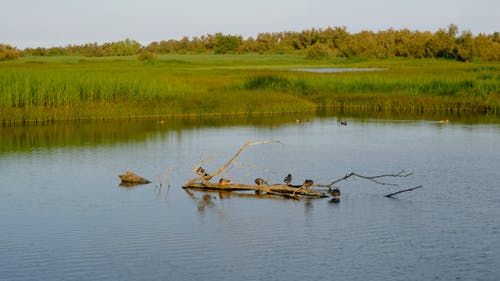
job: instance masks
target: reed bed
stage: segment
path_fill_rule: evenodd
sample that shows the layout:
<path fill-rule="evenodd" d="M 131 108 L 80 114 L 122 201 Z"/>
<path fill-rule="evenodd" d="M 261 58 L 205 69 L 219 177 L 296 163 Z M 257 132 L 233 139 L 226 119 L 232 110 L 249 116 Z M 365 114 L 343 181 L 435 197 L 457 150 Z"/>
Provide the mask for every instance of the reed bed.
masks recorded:
<path fill-rule="evenodd" d="M 139 62 L 133 57 L 86 59 L 79 57 L 53 57 L 49 58 L 29 57 L 13 62 L 0 62 L 0 117 L 3 122 L 90 119 L 136 118 L 159 116 L 223 114 L 258 114 L 314 111 L 320 109 L 330 109 L 349 111 L 398 111 L 419 112 L 434 111 L 497 112 L 500 107 L 500 65 L 496 63 L 464 63 L 436 60 L 384 60 L 342 59 L 311 61 L 297 56 L 217 55 L 170 55 L 153 62 Z M 305 67 L 369 67 L 386 68 L 387 71 L 339 73 L 306 73 L 291 70 Z"/>

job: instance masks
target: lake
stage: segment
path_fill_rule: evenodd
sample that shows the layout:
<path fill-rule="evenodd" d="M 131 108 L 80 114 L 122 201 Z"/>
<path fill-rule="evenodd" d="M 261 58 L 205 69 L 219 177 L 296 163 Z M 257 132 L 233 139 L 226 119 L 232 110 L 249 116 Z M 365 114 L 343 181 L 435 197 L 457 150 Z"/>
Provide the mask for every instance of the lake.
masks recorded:
<path fill-rule="evenodd" d="M 0 128 L 0 280 L 17 280 L 498 280 L 500 276 L 500 124 L 449 119 L 447 124 L 438 120 L 380 119 L 337 116 L 278 116 L 256 118 L 231 117 L 221 118 L 64 123 Z M 201 162 L 208 172 L 220 168 L 246 141 L 279 140 L 280 143 L 253 146 L 244 151 L 224 176 L 236 182 L 252 183 L 254 178 L 261 177 L 272 183 L 280 183 L 289 172 L 294 176 L 294 184 L 309 178 L 318 183 L 327 183 L 350 172 L 369 176 L 406 171 L 414 173 L 406 178 L 384 180 L 400 186 L 383 186 L 357 177 L 336 184 L 343 193 L 338 203 L 329 199 L 295 200 L 213 192 L 185 191 L 180 186 L 193 176 L 192 169 Z M 128 169 L 151 180 L 151 184 L 132 187 L 121 187 L 117 176 Z M 386 194 L 419 185 L 423 188 L 397 195 L 395 199 L 385 198 Z"/>

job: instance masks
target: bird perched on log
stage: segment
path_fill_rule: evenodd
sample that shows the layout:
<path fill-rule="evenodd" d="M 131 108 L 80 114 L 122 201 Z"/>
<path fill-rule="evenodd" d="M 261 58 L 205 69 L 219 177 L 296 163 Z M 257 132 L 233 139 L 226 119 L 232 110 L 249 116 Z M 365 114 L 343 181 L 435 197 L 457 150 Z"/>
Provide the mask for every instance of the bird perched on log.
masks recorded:
<path fill-rule="evenodd" d="M 204 173 L 202 177 L 201 175 L 202 183 L 206 183 L 211 179 L 212 179 L 213 176 L 207 173 Z"/>
<path fill-rule="evenodd" d="M 219 183 L 220 185 L 224 185 L 232 183 L 231 182 L 231 180 L 223 178 L 220 178 Z"/>
<path fill-rule="evenodd" d="M 196 171 L 196 173 L 200 176 L 206 175 L 205 174 L 205 169 L 200 166 Z"/>
<path fill-rule="evenodd" d="M 311 187 L 314 183 L 314 181 L 310 179 L 306 179 L 303 184 L 302 187 L 306 188 Z"/>
<path fill-rule="evenodd" d="M 259 186 L 264 185 L 262 184 L 266 184 L 268 183 L 261 178 L 256 178 L 255 180 L 255 184 Z"/>
<path fill-rule="evenodd" d="M 328 192 L 331 196 L 336 197 L 340 197 L 341 193 L 339 189 L 338 188 L 334 188 L 336 189 L 331 190 Z"/>
<path fill-rule="evenodd" d="M 284 178 L 284 182 L 288 185 L 290 185 L 292 181 L 292 176 L 293 175 L 289 174 Z"/>

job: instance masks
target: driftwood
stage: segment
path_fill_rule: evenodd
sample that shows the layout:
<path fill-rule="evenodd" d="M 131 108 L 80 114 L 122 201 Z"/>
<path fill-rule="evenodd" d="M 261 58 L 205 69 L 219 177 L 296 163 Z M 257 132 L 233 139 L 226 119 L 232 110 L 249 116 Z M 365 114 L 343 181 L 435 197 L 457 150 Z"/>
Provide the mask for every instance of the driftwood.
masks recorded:
<path fill-rule="evenodd" d="M 121 184 L 125 186 L 132 186 L 140 184 L 146 184 L 150 183 L 150 181 L 142 177 L 141 177 L 134 173 L 129 171 L 126 171 L 125 174 L 119 175 L 120 181 L 121 179 Z"/>
<path fill-rule="evenodd" d="M 254 191 L 257 193 L 261 192 L 272 195 L 277 195 L 297 199 L 303 196 L 314 198 L 319 198 L 330 197 L 327 195 L 319 191 L 312 189 L 299 188 L 293 187 L 286 185 L 276 184 L 263 186 L 259 185 L 237 184 L 229 184 L 207 183 L 190 183 L 192 184 L 183 186 L 183 188 L 195 189 L 200 190 L 212 190 L 235 191 Z"/>
<path fill-rule="evenodd" d="M 414 173 L 408 173 L 404 170 L 402 170 L 398 173 L 394 174 L 387 174 L 372 176 L 365 176 L 352 172 L 348 174 L 347 174 L 343 177 L 335 180 L 328 184 L 317 184 L 313 186 L 322 187 L 326 187 L 330 188 L 335 184 L 341 181 L 347 180 L 351 177 L 357 177 L 368 180 L 380 185 L 399 186 L 398 184 L 391 183 L 379 181 L 378 179 L 382 178 L 386 178 L 390 177 L 395 178 L 404 178 L 409 176 L 413 174 Z"/>
<path fill-rule="evenodd" d="M 386 195 L 385 196 L 385 197 L 392 198 L 393 198 L 393 196 L 401 193 L 406 192 L 412 191 L 416 189 L 418 189 L 424 186 L 420 185 L 409 189 L 402 190 Z"/>
<path fill-rule="evenodd" d="M 286 184 L 268 184 L 259 178 L 255 181 L 260 180 L 257 185 L 244 184 L 240 183 L 232 183 L 223 178 L 219 183 L 211 183 L 210 180 L 221 173 L 232 164 L 235 160 L 244 150 L 250 146 L 263 144 L 278 143 L 280 141 L 264 141 L 260 142 L 247 142 L 222 166 L 214 172 L 209 174 L 199 165 L 192 170 L 198 173 L 199 177 L 193 178 L 187 181 L 182 187 L 185 189 L 191 189 L 213 191 L 253 191 L 257 194 L 275 195 L 289 198 L 298 199 L 302 197 L 311 198 L 324 198 L 330 196 L 317 189 L 328 188 L 329 193 L 333 198 L 338 200 L 341 192 L 336 188 L 332 189 L 338 182 L 346 180 L 352 177 L 356 177 L 368 180 L 379 185 L 394 186 L 398 186 L 398 184 L 382 181 L 383 178 L 405 178 L 413 174 L 403 170 L 398 173 L 392 174 L 385 174 L 373 176 L 368 176 L 362 175 L 352 172 L 327 184 L 323 184 L 315 183 L 311 180 L 306 180 L 303 185 L 290 185 L 291 175 L 289 181 L 285 180 Z M 409 189 L 402 190 L 391 194 L 386 195 L 387 198 L 397 194 L 414 190 L 423 187 L 419 186 Z"/>
<path fill-rule="evenodd" d="M 243 145 L 235 154 L 232 158 L 221 167 L 213 173 L 205 175 L 201 175 L 200 177 L 194 178 L 190 180 L 184 184 L 184 187 L 189 187 L 191 184 L 201 180 L 204 180 L 204 178 L 213 178 L 213 177 L 218 175 L 224 171 L 244 150 L 250 146 L 263 144 L 278 143 L 280 142 L 278 141 L 261 141 L 259 142 L 248 142 Z"/>

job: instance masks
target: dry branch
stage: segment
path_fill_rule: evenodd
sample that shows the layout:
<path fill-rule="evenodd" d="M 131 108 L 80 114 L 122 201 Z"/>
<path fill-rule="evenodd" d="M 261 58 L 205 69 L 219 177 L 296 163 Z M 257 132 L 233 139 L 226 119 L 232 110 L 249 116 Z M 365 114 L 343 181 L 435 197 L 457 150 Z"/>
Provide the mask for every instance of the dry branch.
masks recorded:
<path fill-rule="evenodd" d="M 418 189 L 424 186 L 420 185 L 409 189 L 402 190 L 386 195 L 385 196 L 385 197 L 392 198 L 393 198 L 393 196 L 401 193 L 406 192 L 412 191 L 416 189 Z"/>
<path fill-rule="evenodd" d="M 250 146 L 257 145 L 275 143 L 281 143 L 278 141 L 259 141 L 257 142 L 248 142 L 243 145 L 233 156 L 232 158 L 217 170 L 214 172 L 208 175 L 207 177 L 213 178 L 213 177 L 218 175 L 224 171 L 242 152 Z M 184 186 L 189 186 L 194 183 L 202 180 L 204 176 L 199 176 L 201 177 L 194 178 L 189 180 Z"/>
<path fill-rule="evenodd" d="M 343 177 L 335 180 L 328 184 L 316 184 L 313 186 L 322 187 L 326 187 L 330 188 L 335 184 L 341 181 L 346 180 L 351 177 L 358 177 L 364 179 L 369 180 L 377 184 L 383 185 L 396 186 L 400 186 L 397 184 L 379 181 L 376 179 L 385 178 L 402 178 L 407 177 L 413 174 L 414 173 L 408 173 L 404 170 L 402 170 L 398 173 L 394 174 L 387 174 L 372 176 L 366 176 L 362 175 L 352 172 L 348 174 L 347 174 Z"/>

